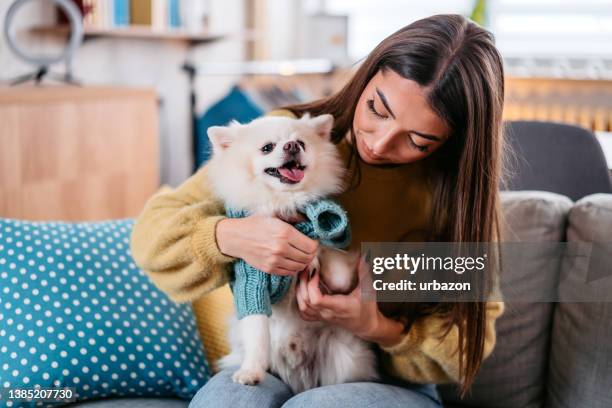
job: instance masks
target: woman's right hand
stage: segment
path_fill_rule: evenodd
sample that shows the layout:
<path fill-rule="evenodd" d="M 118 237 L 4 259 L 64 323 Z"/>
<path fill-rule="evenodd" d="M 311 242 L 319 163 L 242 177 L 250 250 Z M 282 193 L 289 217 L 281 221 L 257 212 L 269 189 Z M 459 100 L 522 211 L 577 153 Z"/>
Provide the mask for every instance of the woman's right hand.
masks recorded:
<path fill-rule="evenodd" d="M 216 233 L 217 244 L 222 254 L 242 259 L 250 265 L 267 273 L 278 275 L 294 275 L 307 267 L 316 255 L 318 247 L 318 241 L 311 239 L 300 232 L 290 224 L 275 217 L 256 215 L 240 218 L 227 218 L 217 222 Z"/>

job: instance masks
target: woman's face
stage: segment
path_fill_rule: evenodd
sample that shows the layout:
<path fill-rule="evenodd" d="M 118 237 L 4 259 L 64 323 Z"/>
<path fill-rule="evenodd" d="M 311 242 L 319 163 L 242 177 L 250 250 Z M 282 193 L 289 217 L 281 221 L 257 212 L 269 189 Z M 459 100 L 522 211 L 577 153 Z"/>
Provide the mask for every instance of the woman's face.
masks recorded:
<path fill-rule="evenodd" d="M 362 160 L 370 164 L 409 163 L 423 159 L 440 147 L 447 139 L 450 132 L 443 120 L 428 106 L 423 89 L 415 82 L 402 77 L 392 70 L 379 70 L 377 74 L 372 78 L 361 95 L 356 108 L 353 125 L 355 132 L 357 149 Z"/>

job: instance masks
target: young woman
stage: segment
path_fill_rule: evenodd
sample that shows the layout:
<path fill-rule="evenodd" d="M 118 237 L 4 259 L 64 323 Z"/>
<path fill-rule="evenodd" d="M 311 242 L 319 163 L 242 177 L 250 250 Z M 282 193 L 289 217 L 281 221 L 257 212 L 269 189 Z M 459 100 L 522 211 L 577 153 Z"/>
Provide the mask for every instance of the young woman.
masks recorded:
<path fill-rule="evenodd" d="M 330 112 L 336 119 L 331 137 L 345 157 L 352 180 L 351 187 L 337 198 L 350 215 L 354 247 L 365 241 L 413 241 L 488 242 L 498 240 L 500 219 L 498 187 L 502 174 L 503 135 L 501 125 L 504 89 L 502 60 L 490 33 L 459 15 L 439 15 L 413 22 L 386 38 L 372 51 L 342 90 L 328 98 L 279 110 L 272 113 L 299 117 L 307 111 L 314 115 Z M 502 313 L 502 302 L 465 302 L 430 304 L 361 302 L 358 290 L 348 295 L 322 295 L 315 280 L 299 274 L 298 303 L 303 319 L 321 319 L 341 326 L 378 346 L 384 379 L 380 382 L 344 384 L 317 388 L 294 396 L 282 382 L 270 374 L 260 386 L 250 387 L 232 383 L 230 369 L 217 374 L 199 391 L 190 406 L 312 406 L 324 407 L 374 405 L 386 406 L 441 407 L 434 383 L 459 382 L 464 393 L 473 381 L 483 360 L 491 351 L 495 342 L 494 320 Z M 206 184 L 206 165 L 173 192 L 152 197 L 133 228 L 132 255 L 153 281 L 175 301 L 192 301 L 228 281 L 228 265 L 237 257 L 270 274 L 298 275 L 313 258 L 318 245 L 281 219 L 256 216 L 231 219 L 225 218 L 222 205 Z"/>

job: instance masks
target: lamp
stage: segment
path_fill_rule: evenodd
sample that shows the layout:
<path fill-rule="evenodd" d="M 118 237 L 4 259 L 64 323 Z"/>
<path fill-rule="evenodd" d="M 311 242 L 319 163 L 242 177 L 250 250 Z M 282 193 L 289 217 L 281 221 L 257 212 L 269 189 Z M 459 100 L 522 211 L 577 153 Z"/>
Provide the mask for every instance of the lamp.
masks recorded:
<path fill-rule="evenodd" d="M 70 0 L 15 0 L 8 9 L 4 23 L 4 36 L 12 52 L 20 59 L 28 63 L 38 67 L 37 71 L 18 77 L 11 81 L 11 85 L 22 83 L 33 79 L 38 85 L 47 74 L 56 79 L 73 84 L 79 84 L 74 79 L 72 75 L 72 61 L 75 51 L 81 44 L 83 40 L 83 18 L 81 13 L 77 6 Z M 19 9 L 28 3 L 35 1 L 51 1 L 65 13 L 70 25 L 70 36 L 66 46 L 61 53 L 54 55 L 33 55 L 23 50 L 19 45 L 16 39 L 16 30 L 11 28 L 14 19 Z M 64 75 L 54 75 L 49 72 L 49 66 L 64 61 L 66 69 Z"/>

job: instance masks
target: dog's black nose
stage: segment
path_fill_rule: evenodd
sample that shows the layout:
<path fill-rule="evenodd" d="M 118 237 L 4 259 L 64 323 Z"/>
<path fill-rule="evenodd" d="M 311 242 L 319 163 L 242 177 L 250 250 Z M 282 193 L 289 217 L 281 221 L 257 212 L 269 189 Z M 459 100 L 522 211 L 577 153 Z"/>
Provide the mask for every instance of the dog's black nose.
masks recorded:
<path fill-rule="evenodd" d="M 289 141 L 284 145 L 283 150 L 288 153 L 291 154 L 295 154 L 299 153 L 300 149 L 300 144 L 296 141 Z"/>

